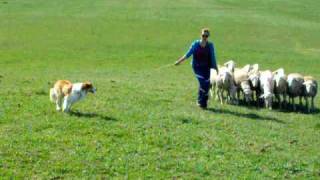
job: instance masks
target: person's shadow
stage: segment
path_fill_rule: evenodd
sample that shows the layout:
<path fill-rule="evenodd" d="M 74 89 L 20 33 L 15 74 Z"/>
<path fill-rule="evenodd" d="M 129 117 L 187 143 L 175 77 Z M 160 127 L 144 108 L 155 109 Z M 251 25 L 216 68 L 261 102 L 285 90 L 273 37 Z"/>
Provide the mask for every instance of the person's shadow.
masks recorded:
<path fill-rule="evenodd" d="M 246 118 L 254 120 L 262 120 L 271 121 L 279 123 L 285 124 L 285 122 L 276 118 L 272 117 L 265 116 L 261 116 L 257 114 L 253 113 L 243 113 L 231 111 L 227 109 L 220 109 L 208 108 L 207 110 L 211 112 L 223 114 L 227 114 L 235 116 L 240 117 Z"/>
<path fill-rule="evenodd" d="M 72 116 L 87 118 L 97 118 L 102 119 L 106 121 L 119 121 L 116 118 L 112 117 L 99 114 L 95 113 L 88 113 L 76 111 L 71 111 L 68 113 Z"/>

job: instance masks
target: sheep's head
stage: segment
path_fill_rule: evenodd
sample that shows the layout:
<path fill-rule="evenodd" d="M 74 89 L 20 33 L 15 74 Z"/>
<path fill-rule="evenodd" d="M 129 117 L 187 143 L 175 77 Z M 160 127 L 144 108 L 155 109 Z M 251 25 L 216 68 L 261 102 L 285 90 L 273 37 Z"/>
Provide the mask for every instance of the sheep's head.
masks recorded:
<path fill-rule="evenodd" d="M 316 94 L 317 90 L 317 85 L 312 81 L 306 81 L 302 84 L 305 86 L 306 92 L 308 94 Z"/>
<path fill-rule="evenodd" d="M 236 64 L 233 60 L 231 60 L 229 61 L 225 63 L 224 62 L 224 66 L 226 66 L 228 70 L 232 71 L 230 72 L 234 72 L 234 71 Z"/>
<path fill-rule="evenodd" d="M 237 89 L 238 88 L 234 85 L 233 84 L 230 88 L 230 94 L 232 98 L 236 99 Z"/>
<path fill-rule="evenodd" d="M 253 93 L 250 86 L 249 80 L 245 81 L 244 80 L 241 84 L 241 88 L 244 94 L 245 100 L 247 102 L 251 102 L 253 100 L 252 97 Z"/>
<path fill-rule="evenodd" d="M 249 75 L 249 80 L 251 81 L 252 87 L 257 88 L 259 86 L 260 78 L 258 77 L 260 77 L 259 73 L 252 73 L 250 74 Z"/>
<path fill-rule="evenodd" d="M 253 65 L 252 66 L 252 71 L 259 72 L 259 64 L 255 64 Z"/>

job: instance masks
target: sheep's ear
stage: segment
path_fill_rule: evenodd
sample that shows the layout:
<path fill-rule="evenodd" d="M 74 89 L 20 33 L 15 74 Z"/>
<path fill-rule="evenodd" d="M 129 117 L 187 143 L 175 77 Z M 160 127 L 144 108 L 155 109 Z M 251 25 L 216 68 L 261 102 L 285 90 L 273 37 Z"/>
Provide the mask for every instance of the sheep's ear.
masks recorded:
<path fill-rule="evenodd" d="M 259 69 L 259 64 L 256 64 L 252 65 L 253 70 L 258 71 Z"/>
<path fill-rule="evenodd" d="M 225 63 L 223 64 L 226 66 L 231 63 L 233 62 L 234 64 L 234 61 L 232 60 L 230 60 Z"/>

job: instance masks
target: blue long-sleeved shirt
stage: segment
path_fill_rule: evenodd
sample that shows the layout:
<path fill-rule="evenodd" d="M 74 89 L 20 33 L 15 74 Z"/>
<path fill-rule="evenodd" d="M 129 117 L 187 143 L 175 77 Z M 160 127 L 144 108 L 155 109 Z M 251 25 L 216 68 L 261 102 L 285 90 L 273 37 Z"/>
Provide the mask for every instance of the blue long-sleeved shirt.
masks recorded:
<path fill-rule="evenodd" d="M 192 64 L 194 66 L 198 64 L 202 61 L 206 61 L 202 59 L 196 59 L 198 58 L 197 53 L 203 49 L 200 44 L 200 40 L 195 40 L 190 47 L 188 51 L 185 55 L 186 58 L 188 58 L 192 55 L 193 55 Z M 205 48 L 208 48 L 209 50 L 209 57 L 211 62 L 210 64 L 210 68 L 213 68 L 217 70 L 216 58 L 215 53 L 214 46 L 212 42 L 208 42 Z"/>

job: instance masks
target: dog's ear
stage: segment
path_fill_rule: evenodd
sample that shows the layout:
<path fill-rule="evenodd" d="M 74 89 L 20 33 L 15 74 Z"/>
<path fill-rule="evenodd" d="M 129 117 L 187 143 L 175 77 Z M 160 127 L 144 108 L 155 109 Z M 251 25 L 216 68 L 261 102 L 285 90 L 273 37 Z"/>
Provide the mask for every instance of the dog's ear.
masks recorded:
<path fill-rule="evenodd" d="M 92 83 L 88 81 L 87 81 L 82 84 L 82 88 L 80 89 L 84 90 L 87 90 L 92 88 Z"/>

